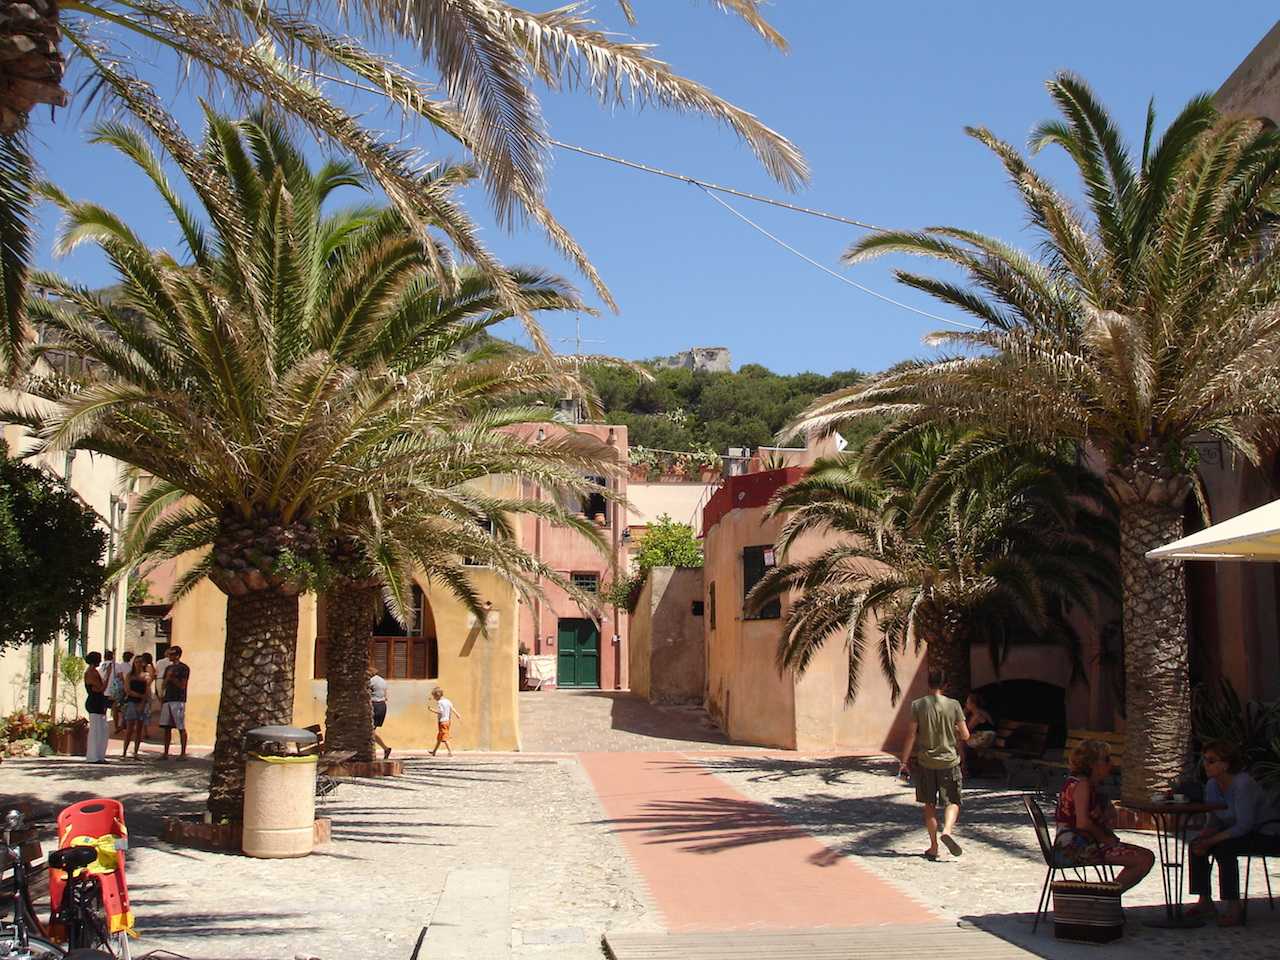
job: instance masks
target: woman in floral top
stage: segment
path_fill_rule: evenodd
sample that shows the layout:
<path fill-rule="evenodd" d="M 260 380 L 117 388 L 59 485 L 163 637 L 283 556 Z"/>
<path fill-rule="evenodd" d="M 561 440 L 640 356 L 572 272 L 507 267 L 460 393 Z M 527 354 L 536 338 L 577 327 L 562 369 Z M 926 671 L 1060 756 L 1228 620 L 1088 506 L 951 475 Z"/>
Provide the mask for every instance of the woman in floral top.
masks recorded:
<path fill-rule="evenodd" d="M 1055 815 L 1058 830 L 1054 845 L 1055 863 L 1065 867 L 1108 864 L 1123 867 L 1116 880 L 1123 892 L 1142 880 L 1152 868 L 1155 858 L 1150 849 L 1120 841 L 1109 824 L 1116 816 L 1112 803 L 1098 793 L 1096 787 L 1112 771 L 1110 745 L 1104 741 L 1083 740 L 1073 749 L 1069 757 L 1070 774 L 1060 793 Z"/>

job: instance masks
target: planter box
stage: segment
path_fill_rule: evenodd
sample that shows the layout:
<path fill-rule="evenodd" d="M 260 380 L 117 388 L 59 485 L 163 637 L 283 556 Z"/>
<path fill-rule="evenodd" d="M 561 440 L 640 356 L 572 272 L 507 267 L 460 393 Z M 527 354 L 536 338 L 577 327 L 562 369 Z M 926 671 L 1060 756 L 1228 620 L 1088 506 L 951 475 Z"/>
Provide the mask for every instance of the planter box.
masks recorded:
<path fill-rule="evenodd" d="M 397 776 L 403 773 L 404 761 L 399 759 L 388 759 L 363 762 L 347 761 L 340 764 L 330 765 L 325 772 L 334 777 L 359 778 L 372 778 L 392 776 Z"/>
<path fill-rule="evenodd" d="M 88 732 L 87 728 L 77 728 L 70 731 L 50 734 L 47 741 L 54 752 L 61 755 L 76 756 L 87 756 L 87 748 Z"/>
<path fill-rule="evenodd" d="M 180 818 L 165 818 L 162 839 L 175 844 L 207 850 L 241 852 L 243 829 L 240 824 L 216 824 Z M 322 845 L 331 842 L 331 819 L 327 817 L 317 817 L 314 826 L 314 845 Z"/>

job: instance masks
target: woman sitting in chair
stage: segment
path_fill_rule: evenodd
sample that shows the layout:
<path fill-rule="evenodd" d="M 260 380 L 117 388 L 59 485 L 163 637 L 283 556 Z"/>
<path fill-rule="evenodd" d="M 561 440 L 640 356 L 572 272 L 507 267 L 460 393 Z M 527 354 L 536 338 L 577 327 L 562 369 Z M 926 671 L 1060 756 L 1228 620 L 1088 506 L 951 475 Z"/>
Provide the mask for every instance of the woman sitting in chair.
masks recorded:
<path fill-rule="evenodd" d="M 1203 745 L 1202 759 L 1208 779 L 1205 794 L 1205 802 L 1226 804 L 1226 809 L 1209 813 L 1204 829 L 1190 844 L 1190 890 L 1200 898 L 1186 914 L 1195 917 L 1211 917 L 1218 914 L 1210 894 L 1211 858 L 1217 861 L 1219 892 L 1225 908 L 1217 924 L 1223 927 L 1237 926 L 1243 918 L 1243 907 L 1240 899 L 1238 857 L 1251 855 L 1280 856 L 1280 819 L 1259 785 L 1249 774 L 1242 771 L 1242 753 L 1236 744 L 1226 740 L 1211 740 Z"/>
<path fill-rule="evenodd" d="M 1109 864 L 1122 867 L 1116 879 L 1122 891 L 1130 889 L 1145 877 L 1156 860 L 1150 849 L 1119 841 L 1110 824 L 1116 815 L 1113 804 L 1098 793 L 1096 787 L 1112 770 L 1110 744 L 1097 740 L 1082 740 L 1068 757 L 1070 773 L 1060 793 L 1055 813 L 1057 833 L 1054 843 L 1054 859 L 1059 866 L 1078 867 Z"/>

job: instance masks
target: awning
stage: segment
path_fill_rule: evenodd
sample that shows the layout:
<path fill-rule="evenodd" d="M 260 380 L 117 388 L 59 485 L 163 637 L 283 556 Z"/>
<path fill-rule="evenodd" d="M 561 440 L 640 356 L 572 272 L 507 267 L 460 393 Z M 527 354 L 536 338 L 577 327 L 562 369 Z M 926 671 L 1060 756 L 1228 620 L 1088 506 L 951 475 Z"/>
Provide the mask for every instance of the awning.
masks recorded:
<path fill-rule="evenodd" d="M 1231 560 L 1242 561 L 1280 561 L 1280 499 L 1224 521 L 1147 553 L 1147 557 L 1162 559 Z"/>

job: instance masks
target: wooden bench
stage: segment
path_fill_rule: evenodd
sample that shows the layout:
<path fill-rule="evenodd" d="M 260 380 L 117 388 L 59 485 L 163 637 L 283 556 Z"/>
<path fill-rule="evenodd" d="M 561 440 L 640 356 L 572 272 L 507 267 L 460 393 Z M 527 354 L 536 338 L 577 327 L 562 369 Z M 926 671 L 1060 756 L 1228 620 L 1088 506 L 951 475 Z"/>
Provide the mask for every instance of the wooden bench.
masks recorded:
<path fill-rule="evenodd" d="M 299 752 L 316 754 L 317 758 L 316 796 L 323 799 L 335 791 L 342 781 L 332 772 L 355 757 L 358 751 L 354 750 L 328 751 L 324 750 L 324 739 L 321 725 L 315 724 L 304 728 L 317 735 L 316 745 Z"/>
<path fill-rule="evenodd" d="M 1037 764 L 1049 770 L 1069 770 L 1069 755 L 1083 740 L 1099 740 L 1110 744 L 1113 767 L 1112 777 L 1118 783 L 1123 770 L 1125 735 L 1121 733 L 1083 729 L 1069 729 L 1064 747 L 1058 755 L 1043 757 Z"/>
<path fill-rule="evenodd" d="M 998 723 L 995 737 L 990 745 L 972 750 L 980 756 L 1001 761 L 1004 765 L 1006 774 L 1006 786 L 1011 786 L 1015 773 L 1024 769 L 1032 771 L 1041 783 L 1045 777 L 1033 767 L 1036 762 L 1042 760 L 1046 751 L 1049 728 L 1047 724 L 1005 719 Z"/>

